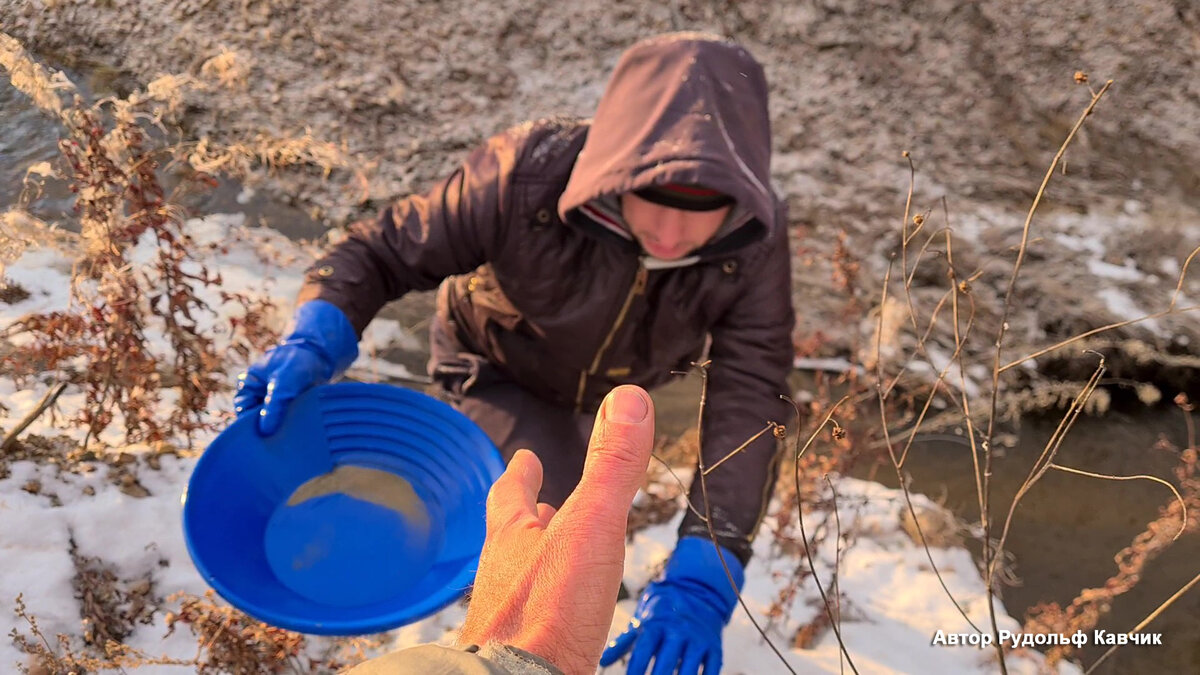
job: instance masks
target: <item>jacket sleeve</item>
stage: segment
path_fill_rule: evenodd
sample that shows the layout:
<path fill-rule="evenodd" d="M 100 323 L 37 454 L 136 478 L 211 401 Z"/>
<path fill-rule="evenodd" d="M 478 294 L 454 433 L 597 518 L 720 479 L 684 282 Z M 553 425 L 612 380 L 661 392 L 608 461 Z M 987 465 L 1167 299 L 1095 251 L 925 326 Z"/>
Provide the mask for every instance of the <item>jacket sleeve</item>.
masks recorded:
<path fill-rule="evenodd" d="M 425 644 L 393 652 L 364 662 L 347 671 L 343 675 L 405 675 L 418 672 L 424 675 L 563 675 L 562 671 L 544 659 L 515 647 L 493 643 L 480 648 L 475 645 L 462 649 L 432 644 Z"/>
<path fill-rule="evenodd" d="M 468 272 L 492 258 L 503 241 L 515 161 L 529 132 L 528 124 L 501 133 L 474 150 L 458 169 L 426 193 L 396 200 L 375 219 L 352 224 L 348 236 L 308 269 L 297 303 L 320 299 L 333 303 L 346 313 L 359 335 L 384 304 L 412 290 L 432 290 L 447 276 Z"/>
<path fill-rule="evenodd" d="M 768 421 L 789 424 L 795 410 L 779 396 L 788 393 L 786 378 L 793 361 L 792 335 L 794 314 L 791 297 L 790 254 L 785 234 L 776 234 L 762 260 L 747 265 L 747 292 L 713 327 L 701 453 L 709 468 L 765 427 Z M 744 565 L 751 555 L 751 544 L 770 500 L 777 474 L 779 441 L 769 432 L 705 476 L 711 518 L 718 543 L 736 553 Z M 708 526 L 689 509 L 679 529 L 680 536 L 710 537 Z M 703 495 L 698 473 L 691 485 L 689 499 L 703 514 Z"/>

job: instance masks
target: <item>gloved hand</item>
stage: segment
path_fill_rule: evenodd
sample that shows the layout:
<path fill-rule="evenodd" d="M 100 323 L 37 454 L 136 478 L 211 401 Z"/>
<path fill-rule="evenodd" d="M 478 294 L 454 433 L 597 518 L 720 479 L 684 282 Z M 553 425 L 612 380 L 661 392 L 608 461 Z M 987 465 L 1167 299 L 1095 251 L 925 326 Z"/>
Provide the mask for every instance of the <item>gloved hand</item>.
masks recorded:
<path fill-rule="evenodd" d="M 261 404 L 258 431 L 265 436 L 272 435 L 280 428 L 289 403 L 309 388 L 326 383 L 349 368 L 358 355 L 357 335 L 348 318 L 335 304 L 322 300 L 313 300 L 298 306 L 294 316 L 294 328 L 287 337 L 239 376 L 234 402 L 235 411 L 239 416 Z"/>
<path fill-rule="evenodd" d="M 644 675 L 652 657 L 655 661 L 652 675 L 669 675 L 677 670 L 682 675 L 697 675 L 703 663 L 705 675 L 718 675 L 722 662 L 721 630 L 729 622 L 738 597 L 730 584 L 714 544 L 709 540 L 698 537 L 685 537 L 680 540 L 666 567 L 662 580 L 651 583 L 640 600 L 629 627 L 607 646 L 601 657 L 600 666 L 608 666 L 633 649 L 627 671 L 628 675 Z M 720 547 L 739 592 L 744 582 L 744 569 L 738 558 L 728 549 Z"/>

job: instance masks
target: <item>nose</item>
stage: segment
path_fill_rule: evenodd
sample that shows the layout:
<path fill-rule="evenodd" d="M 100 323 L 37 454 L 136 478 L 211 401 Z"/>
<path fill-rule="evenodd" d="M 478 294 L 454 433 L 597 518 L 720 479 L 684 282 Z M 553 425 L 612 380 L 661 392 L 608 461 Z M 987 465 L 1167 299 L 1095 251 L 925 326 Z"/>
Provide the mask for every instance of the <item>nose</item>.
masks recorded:
<path fill-rule="evenodd" d="M 655 233 L 657 242 L 664 248 L 676 248 L 683 243 L 686 234 L 684 213 L 674 209 L 668 209 L 661 217 Z"/>

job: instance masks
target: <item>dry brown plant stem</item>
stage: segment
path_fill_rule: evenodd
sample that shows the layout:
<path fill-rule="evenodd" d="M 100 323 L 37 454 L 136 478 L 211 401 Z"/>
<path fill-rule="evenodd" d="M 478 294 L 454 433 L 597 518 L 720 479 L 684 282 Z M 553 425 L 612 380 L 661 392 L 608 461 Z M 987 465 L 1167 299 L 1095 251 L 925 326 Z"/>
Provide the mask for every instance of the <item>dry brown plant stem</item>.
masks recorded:
<path fill-rule="evenodd" d="M 886 395 L 883 386 L 881 347 L 883 315 L 881 310 L 876 335 L 875 357 L 876 377 L 876 388 L 882 429 L 884 436 L 884 445 L 887 450 L 907 507 L 911 516 L 921 544 L 926 554 L 929 564 L 945 594 L 963 618 L 977 632 L 981 632 L 950 591 L 943 578 L 930 550 L 914 506 L 911 499 L 911 495 L 892 441 L 887 418 Z M 886 306 L 887 292 L 894 263 L 894 259 L 888 266 L 882 286 L 880 308 Z"/>
<path fill-rule="evenodd" d="M 944 198 L 942 202 L 946 215 L 946 226 L 930 234 L 919 251 L 911 271 L 907 267 L 908 245 L 921 229 L 928 218 L 928 213 L 914 219 L 915 228 L 911 234 L 907 233 L 908 217 L 915 188 L 915 164 L 909 152 L 905 151 L 902 156 L 907 160 L 910 170 L 910 181 L 906 198 L 905 213 L 902 225 L 901 252 L 903 286 L 910 319 L 914 332 L 919 332 L 919 321 L 911 290 L 912 282 L 924 254 L 937 235 L 945 233 L 949 269 L 950 287 L 934 308 L 924 335 L 917 341 L 917 350 L 924 358 L 930 369 L 938 373 L 929 396 L 926 400 L 913 428 L 918 429 L 924 421 L 947 374 L 952 366 L 961 359 L 961 354 L 974 323 L 974 305 L 963 334 L 959 334 L 959 317 L 956 309 L 954 314 L 955 349 L 943 368 L 939 369 L 926 348 L 926 341 L 936 325 L 938 315 L 944 306 L 946 297 L 952 295 L 957 308 L 957 294 L 961 290 L 956 282 L 952 258 L 952 236 L 949 226 L 948 210 Z M 899 459 L 897 468 L 902 469 L 916 436 L 912 434 L 908 438 Z M 885 390 L 880 401 L 881 405 L 908 367 L 907 362 Z M 953 396 L 948 396 L 950 402 L 959 407 L 959 411 L 965 415 L 968 407 Z M 876 363 L 880 361 L 879 344 L 877 343 Z M 965 377 L 960 379 L 965 392 Z M 882 323 L 878 331 L 882 334 Z"/>
<path fill-rule="evenodd" d="M 728 582 L 736 595 L 740 605 L 756 630 L 789 672 L 795 675 L 795 671 L 758 623 L 745 601 L 733 578 L 724 554 L 717 540 L 715 529 L 712 523 L 710 503 L 707 492 L 706 471 L 702 449 L 698 454 L 698 479 L 700 483 L 704 508 L 705 522 Z M 697 421 L 698 447 L 703 449 L 703 432 L 704 414 L 707 402 L 708 368 L 712 361 L 691 364 L 701 373 L 702 381 Z"/>
<path fill-rule="evenodd" d="M 1174 314 L 1182 314 L 1200 310 L 1200 304 L 1177 309 L 1176 305 L 1190 265 L 1193 260 L 1200 252 L 1200 246 L 1196 246 L 1191 252 L 1183 264 L 1170 302 L 1165 310 L 1138 318 L 1109 324 L 1080 334 L 1006 364 L 999 370 L 1002 373 L 1020 364 L 1096 334 Z"/>
<path fill-rule="evenodd" d="M 1181 521 L 1179 530 L 1171 540 L 1176 541 L 1185 532 L 1188 520 L 1186 501 L 1175 487 L 1165 480 L 1154 476 L 1141 474 L 1128 476 L 1105 474 L 1086 471 L 1061 465 L 1051 462 L 1048 467 L 1059 471 L 1093 478 L 1116 481 L 1147 480 L 1161 484 L 1167 487 L 1174 495 L 1181 508 Z"/>
<path fill-rule="evenodd" d="M 907 264 L 909 244 L 922 229 L 929 216 L 929 211 L 913 218 L 914 228 L 911 234 L 907 232 L 912 200 L 915 189 L 915 164 L 910 153 L 906 150 L 902 155 L 908 162 L 910 170 L 910 180 L 907 192 L 904 216 L 902 222 L 901 251 L 901 263 L 903 284 L 910 322 L 915 333 L 919 331 L 919 319 L 911 291 L 913 280 L 927 250 L 938 234 L 944 233 L 947 239 L 947 250 L 949 254 L 951 233 L 949 227 L 949 218 L 944 197 L 942 203 L 946 213 L 946 225 L 928 236 L 918 253 L 910 271 Z M 917 350 L 932 370 L 939 371 L 926 347 L 926 341 L 936 325 L 938 316 L 944 304 L 946 296 L 944 294 L 932 311 L 925 333 L 917 343 Z M 956 340 L 956 349 L 934 383 L 933 394 L 936 394 L 939 384 L 944 381 L 944 375 L 957 359 L 965 344 L 965 335 L 962 340 Z M 884 399 L 888 396 L 908 368 L 907 362 L 900 370 L 885 390 Z M 920 419 L 915 426 L 919 427 L 933 400 L 932 394 L 927 401 Z M 901 456 L 900 465 L 904 463 L 911 445 L 911 439 Z M 947 294 L 958 292 L 957 285 L 952 283 Z M 954 273 L 952 263 L 948 257 L 950 268 L 949 273 L 953 281 Z M 957 406 L 959 401 L 951 395 L 948 401 Z M 973 316 L 965 332 L 970 333 Z M 960 408 L 959 412 L 966 412 Z"/>
<path fill-rule="evenodd" d="M 803 503 L 799 496 L 802 492 L 799 467 L 799 461 L 813 443 L 820 432 L 831 422 L 837 409 L 849 397 L 843 397 L 839 402 L 830 408 L 822 421 L 814 430 L 801 448 L 800 435 L 796 437 L 796 451 L 794 459 L 794 470 L 797 498 L 798 523 L 805 553 L 814 582 L 822 599 L 823 607 L 833 629 L 840 648 L 840 654 L 844 656 L 851 670 L 857 675 L 858 671 L 854 665 L 841 634 L 840 609 L 835 612 L 826 594 L 818 576 L 808 537 L 804 526 Z M 795 401 L 787 399 L 796 410 L 798 420 L 800 417 L 800 410 Z M 835 557 L 835 580 L 837 573 L 837 566 Z M 834 513 L 837 513 L 835 500 Z M 840 536 L 840 520 L 839 522 L 839 538 Z"/>
<path fill-rule="evenodd" d="M 1155 609 L 1137 625 L 1126 634 L 1131 636 L 1137 634 L 1148 625 L 1176 601 L 1200 582 L 1200 572 L 1174 594 Z M 1115 643 L 1085 671 L 1083 675 L 1089 675 L 1118 649 L 1120 645 Z"/>
<path fill-rule="evenodd" d="M 687 507 L 703 522 L 707 522 L 707 518 L 705 514 L 693 504 L 687 495 L 687 487 L 679 476 L 675 473 L 670 464 L 655 454 L 650 455 L 662 465 L 675 481 L 680 488 Z"/>
<path fill-rule="evenodd" d="M 160 120 L 164 110 L 158 96 L 136 91 L 127 98 L 109 97 L 88 105 L 73 84 L 62 74 L 39 65 L 18 42 L 0 32 L 0 65 L 10 73 L 13 85 L 60 122 L 65 133 L 59 144 L 63 176 L 70 180 L 84 253 L 73 265 L 68 308 L 64 311 L 27 315 L 5 330 L 25 333 L 32 338 L 21 359 L 5 356 L 0 365 L 19 379 L 37 372 L 59 372 L 68 383 L 82 389 L 85 397 L 77 422 L 85 427 L 84 447 L 122 417 L 126 442 L 169 440 L 182 436 L 190 447 L 196 432 L 216 427 L 208 415 L 208 404 L 214 394 L 224 388 L 225 354 L 218 353 L 213 332 L 207 329 L 204 320 L 220 316 L 203 298 L 203 288 L 220 288 L 222 280 L 201 261 L 199 245 L 184 231 L 184 211 L 173 203 L 160 182 L 159 165 L 179 158 L 179 148 L 167 145 L 160 137 L 168 135 Z M 262 302 L 251 301 L 245 294 L 221 292 L 222 302 L 239 301 L 247 313 L 229 319 L 230 349 L 237 353 L 262 342 L 268 331 L 261 321 Z M 197 170 L 192 162 L 190 175 L 178 188 L 216 185 L 215 178 Z M 178 400 L 167 415 L 159 415 L 164 390 L 177 390 Z M 133 265 L 131 251 L 146 243 L 153 252 L 148 262 Z M 150 331 L 161 325 L 165 344 L 161 349 L 151 341 Z"/>
<path fill-rule="evenodd" d="M 1193 305 L 1183 308 L 1165 310 L 1137 318 L 1108 324 L 1079 334 L 1048 347 L 1022 357 L 1003 366 L 998 372 L 1002 373 L 1025 362 L 1097 334 L 1175 314 L 1184 314 L 1200 310 L 1200 305 Z"/>
<path fill-rule="evenodd" d="M 0 451 L 8 450 L 23 431 L 27 428 L 42 414 L 51 407 L 66 388 L 67 383 L 59 382 L 52 387 L 43 397 L 32 411 L 28 414 L 10 431 L 6 434 L 0 445 Z"/>
<path fill-rule="evenodd" d="M 835 625 L 839 636 L 841 632 L 841 622 L 842 616 L 840 604 L 840 585 L 839 587 L 842 532 L 840 522 L 840 515 L 837 502 L 837 493 L 829 477 L 827 473 L 822 477 L 830 491 L 836 530 L 835 535 L 835 560 L 833 581 L 833 591 L 835 603 L 836 615 Z M 844 653 L 839 653 L 839 671 L 844 673 Z"/>
<path fill-rule="evenodd" d="M 1054 458 L 1067 434 L 1084 409 L 1084 405 L 1097 386 L 1106 368 L 1101 356 L 1101 362 L 1087 383 L 1074 400 L 1053 434 L 1044 447 L 1042 453 L 1032 467 L 1026 479 L 1019 487 L 1009 507 L 1000 538 L 994 549 L 994 556 L 987 568 L 987 577 L 992 578 L 995 574 L 995 562 L 1002 555 L 1017 507 L 1025 495 L 1050 469 Z"/>
<path fill-rule="evenodd" d="M 768 431 L 772 431 L 780 425 L 770 421 L 764 428 L 752 436 L 746 441 L 732 451 L 710 466 L 703 470 L 703 474 L 706 475 L 720 466 L 729 459 L 739 453 L 756 440 L 762 436 Z"/>
<path fill-rule="evenodd" d="M 997 415 L 1003 342 L 1011 309 L 1016 281 L 1027 250 L 1031 223 L 1038 206 L 1055 171 L 1072 141 L 1097 104 L 1113 83 L 1110 78 L 1092 97 L 1090 102 L 1078 119 L 1059 148 L 1045 174 L 1025 219 L 1022 229 L 1021 241 L 1005 295 L 995 347 L 989 414 L 984 443 L 984 468 L 981 482 L 983 487 L 981 518 L 984 531 L 984 566 L 988 573 L 986 578 L 988 609 L 992 627 L 994 644 L 1002 674 L 1007 675 L 1004 647 L 999 638 L 999 630 L 995 612 L 994 587 L 994 561 L 1000 556 L 999 551 L 992 551 L 991 541 L 990 494 L 993 457 L 992 443 Z"/>
<path fill-rule="evenodd" d="M 958 282 L 955 271 L 953 255 L 953 240 L 949 233 L 949 209 L 946 201 L 943 197 L 942 203 L 947 232 L 946 241 L 946 252 L 949 271 L 949 280 L 952 287 L 952 322 L 956 345 L 964 343 L 967 335 L 960 333 L 960 317 L 959 294 L 965 292 L 974 276 L 963 282 Z M 965 368 L 959 367 L 961 407 L 967 428 L 967 437 L 971 451 L 973 472 L 976 485 L 976 492 L 981 514 L 983 512 L 983 494 L 980 461 L 980 450 L 977 440 L 971 411 L 969 398 L 967 394 Z M 967 325 L 968 330 L 975 320 L 975 304 L 973 295 L 967 294 L 971 307 Z"/>

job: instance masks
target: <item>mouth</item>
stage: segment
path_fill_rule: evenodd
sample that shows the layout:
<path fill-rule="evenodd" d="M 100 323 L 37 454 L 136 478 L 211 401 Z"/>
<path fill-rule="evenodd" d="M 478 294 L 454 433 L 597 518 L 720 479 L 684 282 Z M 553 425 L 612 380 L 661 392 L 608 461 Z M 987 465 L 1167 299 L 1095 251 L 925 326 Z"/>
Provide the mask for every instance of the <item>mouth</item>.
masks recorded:
<path fill-rule="evenodd" d="M 679 245 L 672 247 L 666 247 L 650 242 L 643 242 L 643 247 L 648 254 L 660 259 L 669 260 L 679 258 L 686 254 L 689 249 L 685 246 Z"/>

